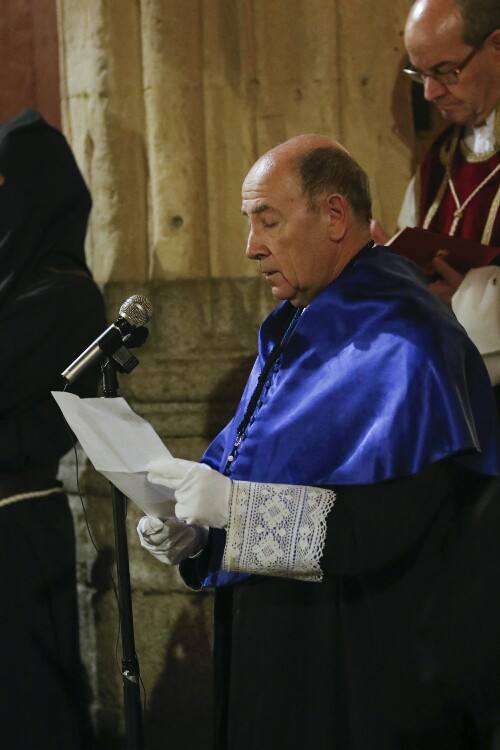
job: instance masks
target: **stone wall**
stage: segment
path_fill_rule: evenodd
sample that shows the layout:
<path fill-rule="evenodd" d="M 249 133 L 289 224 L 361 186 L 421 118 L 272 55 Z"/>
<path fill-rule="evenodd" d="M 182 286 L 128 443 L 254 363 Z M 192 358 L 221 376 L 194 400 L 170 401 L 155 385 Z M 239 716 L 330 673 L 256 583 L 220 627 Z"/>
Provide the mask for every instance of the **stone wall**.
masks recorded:
<path fill-rule="evenodd" d="M 140 354 L 141 366 L 123 381 L 123 390 L 134 408 L 151 421 L 176 455 L 196 459 L 230 415 L 253 358 L 258 324 L 273 303 L 244 255 L 246 225 L 239 212 L 241 179 L 259 153 L 300 132 L 322 131 L 341 140 L 369 172 L 374 194 L 374 212 L 388 227 L 394 226 L 401 195 L 411 170 L 409 95 L 399 72 L 404 55 L 401 35 L 407 0 L 380 0 L 375 14 L 369 0 L 58 0 L 63 124 L 93 195 L 94 205 L 88 240 L 88 257 L 97 279 L 104 285 L 111 318 L 129 293 L 144 292 L 153 300 L 154 312 L 149 341 Z M 130 551 L 137 646 L 147 693 L 146 723 L 149 748 L 207 747 L 210 721 L 210 679 L 211 595 L 194 595 L 180 585 L 175 572 L 141 551 L 135 537 L 136 510 L 129 510 Z M 86 470 L 88 516 L 99 551 L 92 548 L 78 503 L 73 505 L 78 527 L 83 646 L 94 697 L 93 708 L 103 748 L 111 749 L 122 731 L 121 680 L 117 655 L 117 609 L 109 577 L 113 558 L 111 506 L 106 485 L 95 473 Z M 188 725 L 190 741 L 182 739 Z"/>
<path fill-rule="evenodd" d="M 411 156 L 407 141 L 411 140 L 409 91 L 399 71 L 403 58 L 402 27 L 408 1 L 378 2 L 376 14 L 368 0 L 122 0 L 58 0 L 64 125 L 92 189 L 95 204 L 88 247 L 92 267 L 100 281 L 130 281 L 217 277 L 250 277 L 254 272 L 242 254 L 246 226 L 239 214 L 241 178 L 259 154 L 281 141 L 300 132 L 319 131 L 337 137 L 366 168 L 372 181 L 375 214 L 387 225 L 394 225 L 402 191 L 410 175 Z"/>

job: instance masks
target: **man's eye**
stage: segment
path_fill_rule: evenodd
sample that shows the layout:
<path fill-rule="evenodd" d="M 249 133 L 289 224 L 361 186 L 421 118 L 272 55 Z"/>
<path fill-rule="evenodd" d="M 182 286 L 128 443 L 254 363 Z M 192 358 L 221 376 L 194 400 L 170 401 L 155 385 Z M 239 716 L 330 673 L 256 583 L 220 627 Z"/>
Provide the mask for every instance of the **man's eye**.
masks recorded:
<path fill-rule="evenodd" d="M 434 69 L 432 69 L 435 74 L 440 75 L 448 75 L 449 73 L 453 73 L 456 68 L 456 66 L 447 66 L 444 68 L 442 68 L 438 66 L 438 68 Z"/>
<path fill-rule="evenodd" d="M 277 225 L 278 222 L 276 221 L 272 221 L 274 222 L 263 222 L 264 229 L 265 228 L 271 228 Z"/>

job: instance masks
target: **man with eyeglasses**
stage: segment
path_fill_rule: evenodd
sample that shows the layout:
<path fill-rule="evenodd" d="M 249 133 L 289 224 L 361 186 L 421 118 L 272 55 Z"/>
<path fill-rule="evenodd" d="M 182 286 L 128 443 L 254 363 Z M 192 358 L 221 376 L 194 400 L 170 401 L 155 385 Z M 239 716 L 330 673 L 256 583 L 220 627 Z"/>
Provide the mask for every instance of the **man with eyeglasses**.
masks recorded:
<path fill-rule="evenodd" d="M 433 231 L 473 240 L 489 245 L 500 245 L 500 0 L 417 0 L 411 7 L 405 30 L 405 42 L 410 62 L 405 71 L 413 80 L 423 84 L 425 98 L 434 104 L 450 126 L 434 143 L 408 188 L 399 218 L 399 226 L 420 226 Z M 500 385 L 500 269 L 493 266 L 472 270 L 463 277 L 441 258 L 436 258 L 433 265 L 441 278 L 431 284 L 431 289 L 450 305 L 482 354 L 493 385 Z M 374 237 L 379 242 L 382 238 L 375 230 Z"/>
<path fill-rule="evenodd" d="M 405 27 L 405 41 L 410 63 L 404 72 L 423 85 L 425 98 L 435 105 L 449 126 L 435 141 L 407 190 L 399 218 L 398 226 L 419 226 L 433 231 L 500 247 L 500 0 L 416 0 L 411 7 Z M 460 530 L 453 537 L 457 549 L 445 573 L 437 583 L 433 595 L 435 606 L 427 611 L 426 642 L 421 651 L 429 693 L 442 703 L 443 724 L 452 707 L 458 707 L 471 717 L 482 735 L 480 749 L 496 750 L 500 749 L 499 594 L 500 558 L 498 542 L 500 521 L 498 484 L 493 483 L 479 504 L 466 510 Z M 500 266 L 471 269 L 464 277 L 437 256 L 432 263 L 440 278 L 429 287 L 449 305 L 481 353 L 500 406 Z M 372 228 L 373 239 L 385 241 Z"/>

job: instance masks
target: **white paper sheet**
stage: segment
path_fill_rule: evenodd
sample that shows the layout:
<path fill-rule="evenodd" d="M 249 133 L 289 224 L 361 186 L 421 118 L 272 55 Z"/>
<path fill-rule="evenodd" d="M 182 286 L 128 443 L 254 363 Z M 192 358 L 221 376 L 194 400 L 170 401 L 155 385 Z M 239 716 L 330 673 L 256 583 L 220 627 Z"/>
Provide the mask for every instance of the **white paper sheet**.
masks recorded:
<path fill-rule="evenodd" d="M 93 398 L 81 399 L 74 394 L 63 392 L 51 392 L 67 421 L 94 467 L 143 510 L 150 515 L 162 518 L 166 518 L 174 515 L 174 491 L 166 487 L 148 482 L 147 473 L 152 462 L 173 460 L 173 456 L 150 424 L 134 412 L 123 398 Z"/>

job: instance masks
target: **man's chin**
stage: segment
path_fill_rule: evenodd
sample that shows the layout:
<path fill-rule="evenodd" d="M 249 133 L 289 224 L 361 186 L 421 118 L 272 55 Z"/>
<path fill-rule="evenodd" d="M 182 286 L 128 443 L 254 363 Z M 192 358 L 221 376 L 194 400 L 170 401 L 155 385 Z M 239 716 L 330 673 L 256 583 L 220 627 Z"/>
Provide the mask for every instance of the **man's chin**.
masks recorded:
<path fill-rule="evenodd" d="M 449 122 L 461 125 L 469 124 L 470 114 L 466 112 L 462 105 L 450 105 L 446 107 L 437 107 L 440 114 L 443 119 Z"/>
<path fill-rule="evenodd" d="M 271 285 L 271 292 L 273 296 L 277 299 L 282 301 L 287 300 L 292 300 L 295 296 L 297 294 L 297 290 L 290 286 L 284 285 Z"/>
<path fill-rule="evenodd" d="M 274 298 L 275 297 L 277 300 L 282 301 L 289 300 L 294 296 L 292 292 L 286 292 L 282 289 L 274 287 L 271 287 L 271 292 Z"/>
<path fill-rule="evenodd" d="M 297 308 L 306 306 L 310 300 L 308 295 L 297 289 L 292 288 L 285 290 L 282 288 L 272 287 L 271 291 L 274 298 L 280 301 L 288 301 L 293 306 Z"/>

